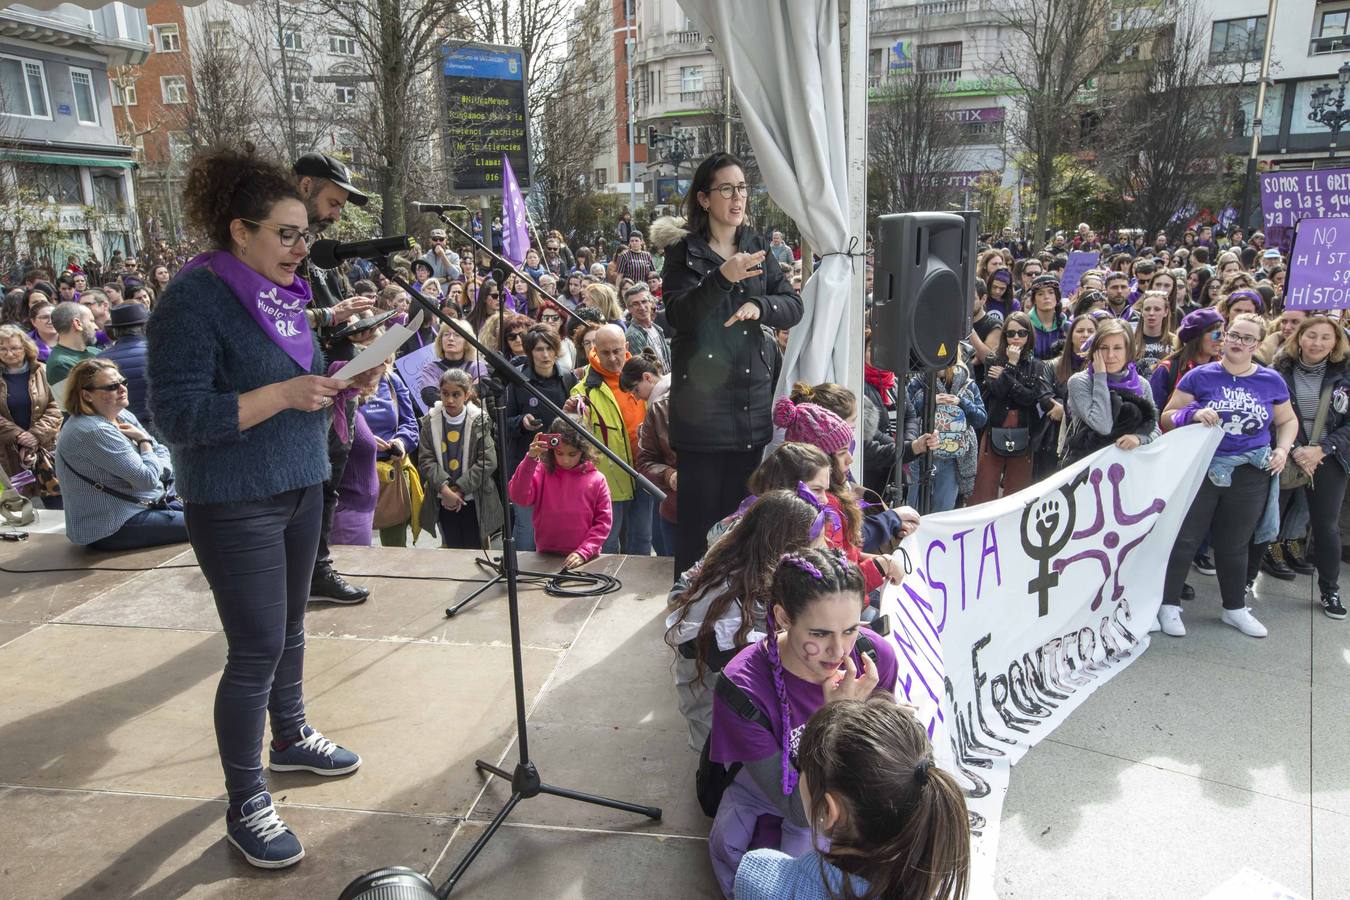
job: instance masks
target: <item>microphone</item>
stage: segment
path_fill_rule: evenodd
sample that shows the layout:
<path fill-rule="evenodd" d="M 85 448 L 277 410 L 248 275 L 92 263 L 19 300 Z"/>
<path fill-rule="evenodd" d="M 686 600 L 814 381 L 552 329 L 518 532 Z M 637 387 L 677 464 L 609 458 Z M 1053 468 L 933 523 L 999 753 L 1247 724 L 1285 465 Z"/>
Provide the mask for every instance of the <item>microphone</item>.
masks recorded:
<path fill-rule="evenodd" d="M 441 213 L 449 211 L 467 211 L 469 207 L 459 204 L 436 204 L 413 201 L 412 205 L 416 211 L 423 213 Z"/>
<path fill-rule="evenodd" d="M 309 257 L 313 264 L 323 269 L 331 269 L 336 267 L 340 261 L 355 258 L 382 257 L 394 252 L 411 249 L 411 238 L 405 234 L 400 236 L 342 243 L 326 239 L 315 242 L 310 248 Z"/>

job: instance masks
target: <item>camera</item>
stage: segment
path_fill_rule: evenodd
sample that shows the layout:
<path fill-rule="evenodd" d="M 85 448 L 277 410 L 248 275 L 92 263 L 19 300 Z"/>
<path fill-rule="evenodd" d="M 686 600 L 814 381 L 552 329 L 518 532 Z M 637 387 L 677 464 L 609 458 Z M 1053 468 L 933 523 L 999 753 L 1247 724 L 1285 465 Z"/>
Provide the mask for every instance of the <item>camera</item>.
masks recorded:
<path fill-rule="evenodd" d="M 557 448 L 562 442 L 562 437 L 560 434 L 552 433 L 546 433 L 541 435 L 541 438 L 546 442 L 547 446 L 551 449 Z"/>

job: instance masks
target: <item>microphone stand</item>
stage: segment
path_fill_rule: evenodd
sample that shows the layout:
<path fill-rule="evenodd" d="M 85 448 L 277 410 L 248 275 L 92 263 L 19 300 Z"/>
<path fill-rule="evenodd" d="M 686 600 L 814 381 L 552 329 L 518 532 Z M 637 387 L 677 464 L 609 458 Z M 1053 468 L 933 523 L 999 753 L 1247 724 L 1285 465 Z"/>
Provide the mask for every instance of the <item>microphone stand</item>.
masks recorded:
<path fill-rule="evenodd" d="M 504 580 L 507 586 L 517 737 L 519 755 L 514 771 L 507 771 L 481 759 L 475 760 L 476 769 L 510 781 L 512 791 L 510 798 L 437 891 L 436 897 L 447 898 L 473 862 L 520 802 L 543 794 L 640 814 L 654 820 L 661 820 L 662 809 L 607 798 L 545 784 L 529 754 L 523 672 L 518 593 L 519 568 L 513 533 L 512 509 L 507 501 L 503 531 L 502 572 L 495 580 Z M 557 417 L 564 417 L 564 413 L 500 354 L 484 346 L 471 331 L 445 313 L 394 271 L 386 257 L 377 261 L 377 265 L 390 281 L 399 285 L 428 313 L 456 332 L 487 361 L 501 382 L 502 392 L 509 383 L 534 397 L 543 408 Z M 664 500 L 664 493 L 625 463 L 583 426 L 575 424 L 576 432 L 629 474 L 641 488 Z M 502 398 L 495 398 L 493 403 L 499 444 L 504 442 L 506 431 L 505 403 Z M 503 495 L 507 495 L 510 477 L 499 464 L 498 479 Z M 486 586 L 473 595 L 481 594 Z"/>

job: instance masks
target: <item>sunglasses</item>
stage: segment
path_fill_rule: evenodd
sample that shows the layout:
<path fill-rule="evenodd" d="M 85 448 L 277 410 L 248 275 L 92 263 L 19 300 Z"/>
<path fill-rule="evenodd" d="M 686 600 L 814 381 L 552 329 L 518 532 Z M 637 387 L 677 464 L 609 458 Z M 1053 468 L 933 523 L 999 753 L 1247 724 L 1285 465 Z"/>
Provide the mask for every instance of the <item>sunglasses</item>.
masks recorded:
<path fill-rule="evenodd" d="M 112 393 L 126 388 L 129 382 L 125 379 L 121 379 L 102 386 L 92 386 L 88 389 Z"/>
<path fill-rule="evenodd" d="M 522 339 L 524 332 L 518 331 L 513 332 L 508 332 L 507 336 L 508 340 L 515 340 Z"/>
<path fill-rule="evenodd" d="M 1029 332 L 1025 330 L 1018 329 L 1016 330 L 1006 330 L 1004 333 L 1006 337 L 1011 338 L 1021 337 L 1024 338 L 1028 336 Z"/>

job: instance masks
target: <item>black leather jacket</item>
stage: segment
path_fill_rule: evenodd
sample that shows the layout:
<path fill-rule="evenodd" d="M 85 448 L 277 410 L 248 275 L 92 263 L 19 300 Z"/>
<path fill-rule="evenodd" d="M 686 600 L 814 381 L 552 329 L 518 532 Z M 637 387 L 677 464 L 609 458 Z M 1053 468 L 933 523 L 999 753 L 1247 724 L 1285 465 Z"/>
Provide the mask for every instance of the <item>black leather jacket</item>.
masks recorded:
<path fill-rule="evenodd" d="M 668 247 L 662 275 L 665 312 L 675 335 L 671 341 L 672 375 L 670 410 L 670 437 L 674 451 L 714 452 L 745 451 L 764 447 L 772 437 L 772 410 L 778 354 L 772 335 L 759 326 L 782 330 L 799 324 L 803 313 L 802 301 L 770 255 L 762 273 L 732 284 L 717 271 L 724 261 L 700 235 L 688 234 Z M 738 235 L 738 249 L 744 253 L 768 249 L 764 239 L 743 227 Z M 760 318 L 725 327 L 724 323 L 748 300 L 760 307 Z"/>

